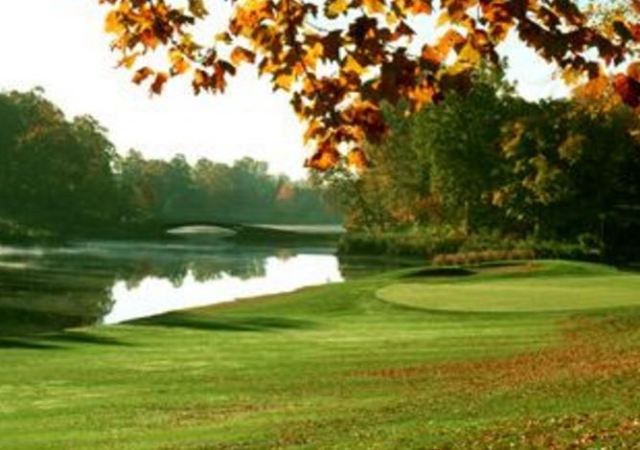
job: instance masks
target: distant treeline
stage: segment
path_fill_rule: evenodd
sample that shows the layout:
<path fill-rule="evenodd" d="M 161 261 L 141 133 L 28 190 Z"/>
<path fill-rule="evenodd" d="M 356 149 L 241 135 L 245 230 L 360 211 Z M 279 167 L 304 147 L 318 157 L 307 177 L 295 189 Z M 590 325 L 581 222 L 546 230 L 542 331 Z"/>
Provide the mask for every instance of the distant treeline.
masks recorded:
<path fill-rule="evenodd" d="M 247 158 L 238 161 L 231 166 L 202 159 L 191 166 L 181 154 L 168 161 L 144 158 L 139 152 L 132 150 L 124 157 L 119 155 L 107 136 L 106 130 L 91 116 L 81 116 L 68 121 L 59 108 L 44 97 L 41 90 L 0 93 L 0 234 L 20 234 L 20 229 L 40 229 L 55 234 L 93 234 L 144 229 L 155 224 L 200 221 L 309 224 L 338 222 L 338 217 L 326 207 L 318 191 L 304 182 L 294 182 L 285 177 L 270 174 L 266 163 Z"/>
<path fill-rule="evenodd" d="M 449 94 L 441 104 L 428 107 L 407 118 L 402 109 L 387 108 L 386 114 L 392 126 L 390 138 L 380 144 L 368 147 L 370 169 L 358 175 L 347 169 L 337 169 L 325 176 L 324 184 L 330 196 L 344 212 L 349 232 L 343 246 L 346 251 L 360 251 L 432 254 L 490 249 L 516 245 L 535 246 L 543 242 L 574 243 L 587 252 L 637 252 L 640 247 L 640 119 L 631 109 L 616 102 L 614 95 L 591 98 L 588 91 L 579 92 L 571 99 L 530 102 L 521 98 L 499 72 L 486 69 L 477 72 L 474 85 L 465 95 Z"/>

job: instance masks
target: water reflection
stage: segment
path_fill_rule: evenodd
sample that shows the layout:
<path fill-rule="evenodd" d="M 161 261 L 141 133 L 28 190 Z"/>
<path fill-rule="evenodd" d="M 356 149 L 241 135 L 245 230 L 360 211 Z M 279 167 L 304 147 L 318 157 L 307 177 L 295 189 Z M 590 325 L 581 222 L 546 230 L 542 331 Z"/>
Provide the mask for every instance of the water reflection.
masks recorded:
<path fill-rule="evenodd" d="M 329 248 L 296 248 L 288 250 L 266 246 L 254 247 L 222 242 L 204 245 L 178 241 L 153 243 L 135 242 L 84 242 L 56 248 L 0 246 L 0 336 L 23 335 L 103 322 L 110 324 L 158 314 L 172 310 L 201 306 L 255 296 L 295 290 L 300 287 L 343 280 L 338 260 Z"/>
<path fill-rule="evenodd" d="M 206 243 L 179 241 L 163 242 L 80 242 L 61 247 L 14 247 L 0 246 L 0 336 L 18 336 L 98 323 L 112 324 L 175 310 L 294 290 L 301 287 L 341 281 L 347 278 L 402 265 L 397 262 L 383 259 L 362 259 L 338 260 L 332 247 L 288 246 L 251 246 L 222 241 Z"/>
<path fill-rule="evenodd" d="M 183 308 L 208 305 L 262 295 L 292 291 L 301 287 L 343 281 L 337 258 L 331 255 L 307 255 L 303 254 L 287 258 L 271 256 L 261 261 L 261 275 L 249 277 L 234 276 L 226 270 L 209 277 L 204 277 L 196 270 L 188 270 L 185 276 L 178 285 L 162 278 L 148 277 L 134 287 L 122 281 L 116 283 L 113 289 L 113 295 L 116 300 L 110 313 L 105 316 L 104 322 L 110 324 L 148 316 Z"/>

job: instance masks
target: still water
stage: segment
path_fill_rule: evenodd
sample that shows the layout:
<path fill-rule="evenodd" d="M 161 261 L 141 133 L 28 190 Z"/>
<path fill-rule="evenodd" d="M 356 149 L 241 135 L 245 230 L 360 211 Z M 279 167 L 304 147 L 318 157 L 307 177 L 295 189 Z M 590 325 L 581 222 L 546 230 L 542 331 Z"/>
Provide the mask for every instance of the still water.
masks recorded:
<path fill-rule="evenodd" d="M 340 282 L 347 278 L 399 265 L 385 260 L 340 260 L 331 246 L 271 245 L 244 245 L 222 240 L 211 242 L 177 241 L 164 242 L 117 242 L 103 241 L 77 242 L 57 247 L 28 247 L 0 246 L 0 336 L 46 331 L 97 323 L 114 324 L 176 310 L 232 301 L 262 295 L 292 291 L 301 287 Z"/>

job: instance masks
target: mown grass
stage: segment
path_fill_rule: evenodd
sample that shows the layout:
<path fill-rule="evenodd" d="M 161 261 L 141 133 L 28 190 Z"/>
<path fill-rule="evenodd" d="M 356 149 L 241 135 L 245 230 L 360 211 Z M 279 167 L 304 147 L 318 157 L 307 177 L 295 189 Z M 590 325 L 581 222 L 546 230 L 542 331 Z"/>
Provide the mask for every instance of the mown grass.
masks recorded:
<path fill-rule="evenodd" d="M 531 312 L 574 311 L 592 309 L 608 309 L 633 305 L 640 306 L 640 277 L 632 273 L 624 273 L 612 269 L 606 270 L 600 266 L 585 265 L 582 271 L 577 269 L 576 264 L 557 262 L 543 267 L 532 264 L 494 269 L 493 273 L 519 275 L 523 274 L 527 275 L 536 270 L 544 270 L 544 276 L 510 277 L 503 276 L 488 283 L 486 277 L 471 277 L 463 282 L 452 279 L 448 282 L 441 282 L 426 289 L 414 280 L 391 284 L 379 290 L 377 294 L 381 299 L 409 306 L 432 310 L 490 312 Z M 487 276 L 492 270 L 483 269 Z M 553 277 L 554 273 L 563 275 Z"/>
<path fill-rule="evenodd" d="M 486 269 L 467 277 L 415 276 L 406 271 L 276 296 L 167 315 L 118 326 L 79 329 L 36 338 L 3 338 L 0 343 L 0 448 L 71 449 L 364 448 L 553 448 L 590 448 L 598 444 L 631 448 L 640 442 L 640 308 L 632 307 L 577 312 L 517 313 L 431 311 L 381 300 L 375 294 L 386 286 L 410 281 L 416 290 L 428 290 L 443 283 L 476 284 L 483 289 L 510 280 L 554 280 L 609 277 L 613 296 L 621 273 L 602 266 L 562 263 L 536 263 L 536 271 Z"/>

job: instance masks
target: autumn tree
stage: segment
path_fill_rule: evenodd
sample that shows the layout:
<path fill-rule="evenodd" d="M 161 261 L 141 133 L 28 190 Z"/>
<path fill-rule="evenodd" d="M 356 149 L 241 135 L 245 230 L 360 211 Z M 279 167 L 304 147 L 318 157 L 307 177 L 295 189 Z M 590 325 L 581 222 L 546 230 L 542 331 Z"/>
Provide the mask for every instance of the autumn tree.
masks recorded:
<path fill-rule="evenodd" d="M 44 98 L 40 89 L 24 93 L 16 92 L 0 93 L 0 217 L 34 225 L 46 223 L 51 227 L 68 231 L 86 226 L 100 226 L 114 218 L 116 207 L 116 187 L 112 174 L 112 165 L 116 157 L 114 147 L 107 138 L 104 130 L 94 118 L 84 115 L 69 122 L 55 105 Z M 100 207 L 96 207 L 96 199 L 101 199 Z"/>
<path fill-rule="evenodd" d="M 366 164 L 366 156 L 362 149 L 365 141 L 378 142 L 388 130 L 380 107 L 385 102 L 396 104 L 403 101 L 409 111 L 416 111 L 430 103 L 438 102 L 452 91 L 461 92 L 469 88 L 471 70 L 483 61 L 499 65 L 498 46 L 512 35 L 536 51 L 542 59 L 555 63 L 569 83 L 589 85 L 591 90 L 603 90 L 610 85 L 624 102 L 634 108 L 640 106 L 640 77 L 636 62 L 640 39 L 639 0 L 611 4 L 604 1 L 581 2 L 569 0 L 359 0 L 328 0 L 322 3 L 305 0 L 235 0 L 227 17 L 223 4 L 202 0 L 98 0 L 109 7 L 105 30 L 113 35 L 113 47 L 120 55 L 120 64 L 135 71 L 134 83 L 148 83 L 152 93 L 160 94 L 167 80 L 181 76 L 190 77 L 195 92 L 224 92 L 227 83 L 242 64 L 254 64 L 262 76 L 269 77 L 275 89 L 289 92 L 294 110 L 307 124 L 305 139 L 317 150 L 307 162 L 310 167 L 325 169 L 345 160 L 354 165 Z M 167 64 L 153 64 L 150 54 L 166 52 Z"/>
<path fill-rule="evenodd" d="M 395 229 L 417 225 L 433 227 L 448 225 L 467 233 L 482 228 L 500 227 L 500 214 L 492 207 L 488 193 L 500 186 L 507 166 L 504 162 L 501 150 L 501 127 L 512 117 L 517 117 L 525 102 L 513 95 L 513 87 L 505 81 L 502 72 L 482 67 L 473 76 L 474 84 L 466 95 L 451 94 L 438 105 L 429 105 L 417 113 L 406 118 L 401 108 L 384 107 L 385 120 L 390 126 L 389 137 L 378 144 L 369 144 L 365 147 L 369 160 L 369 168 L 357 176 L 346 176 L 336 169 L 325 171 L 322 176 L 331 187 L 332 197 L 341 202 L 346 215 L 354 222 L 352 228 L 365 224 L 370 228 Z M 346 195 L 339 195 L 340 188 L 348 191 Z"/>
<path fill-rule="evenodd" d="M 452 93 L 440 105 L 428 107 L 416 115 L 412 132 L 414 136 L 416 150 L 423 160 L 428 157 L 430 162 L 431 196 L 439 199 L 440 213 L 445 221 L 454 224 L 466 233 L 482 227 L 500 227 L 499 217 L 490 207 L 485 194 L 502 182 L 504 169 L 500 151 L 501 126 L 512 116 L 517 114 L 524 102 L 515 95 L 514 87 L 504 79 L 504 72 L 483 67 L 472 75 L 473 85 L 467 94 Z"/>
<path fill-rule="evenodd" d="M 640 204 L 640 158 L 638 134 L 639 126 L 638 117 L 620 105 L 604 111 L 591 103 L 579 101 L 547 101 L 528 105 L 519 115 L 503 125 L 502 150 L 508 172 L 505 182 L 493 192 L 493 203 L 502 209 L 512 224 L 524 231 L 541 237 L 555 239 L 589 233 L 602 238 L 602 226 L 616 215 L 616 208 Z"/>

